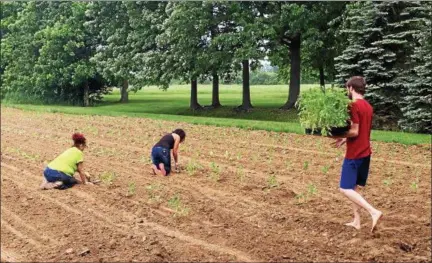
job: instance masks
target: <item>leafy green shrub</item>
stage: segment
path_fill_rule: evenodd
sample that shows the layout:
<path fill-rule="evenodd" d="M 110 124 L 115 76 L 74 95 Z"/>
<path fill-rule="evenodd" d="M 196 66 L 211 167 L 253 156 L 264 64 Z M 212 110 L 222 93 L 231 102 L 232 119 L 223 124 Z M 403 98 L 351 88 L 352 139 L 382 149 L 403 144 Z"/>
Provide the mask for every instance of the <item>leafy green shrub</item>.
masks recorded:
<path fill-rule="evenodd" d="M 315 130 L 321 129 L 321 135 L 327 135 L 332 127 L 343 127 L 347 125 L 346 121 L 349 119 L 348 108 L 350 101 L 346 95 L 346 92 L 342 89 L 334 89 L 334 88 L 323 90 L 318 88 L 314 88 L 304 92 L 301 94 L 297 104 L 299 111 L 299 121 L 303 128 Z"/>

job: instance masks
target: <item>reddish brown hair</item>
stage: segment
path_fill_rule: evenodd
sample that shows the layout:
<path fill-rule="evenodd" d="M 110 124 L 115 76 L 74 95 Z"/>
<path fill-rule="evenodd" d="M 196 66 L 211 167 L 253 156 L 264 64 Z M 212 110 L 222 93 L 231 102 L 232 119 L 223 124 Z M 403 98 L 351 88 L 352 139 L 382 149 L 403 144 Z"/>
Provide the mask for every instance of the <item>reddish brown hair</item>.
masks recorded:
<path fill-rule="evenodd" d="M 364 78 L 360 76 L 352 76 L 346 83 L 346 88 L 352 87 L 356 92 L 362 95 L 364 95 L 366 90 L 366 82 Z"/>
<path fill-rule="evenodd" d="M 79 133 L 75 133 L 72 135 L 72 139 L 74 142 L 74 146 L 85 145 L 86 145 L 86 139 L 83 134 Z"/>

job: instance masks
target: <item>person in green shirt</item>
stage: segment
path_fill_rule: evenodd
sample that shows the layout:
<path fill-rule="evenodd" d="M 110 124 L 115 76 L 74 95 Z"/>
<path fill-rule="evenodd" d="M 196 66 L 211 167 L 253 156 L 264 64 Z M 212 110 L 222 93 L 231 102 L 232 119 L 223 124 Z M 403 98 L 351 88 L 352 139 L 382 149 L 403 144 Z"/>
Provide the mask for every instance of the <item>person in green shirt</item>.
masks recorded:
<path fill-rule="evenodd" d="M 69 188 L 78 183 L 87 184 L 91 184 L 90 182 L 86 182 L 86 179 L 90 177 L 84 170 L 83 162 L 84 160 L 83 152 L 86 147 L 86 139 L 83 134 L 76 133 L 71 136 L 74 143 L 74 145 L 65 151 L 52 161 L 48 164 L 44 171 L 44 180 L 40 187 L 43 190 L 55 188 L 60 189 L 65 189 Z M 80 173 L 81 181 L 74 178 L 74 173 L 76 172 Z"/>

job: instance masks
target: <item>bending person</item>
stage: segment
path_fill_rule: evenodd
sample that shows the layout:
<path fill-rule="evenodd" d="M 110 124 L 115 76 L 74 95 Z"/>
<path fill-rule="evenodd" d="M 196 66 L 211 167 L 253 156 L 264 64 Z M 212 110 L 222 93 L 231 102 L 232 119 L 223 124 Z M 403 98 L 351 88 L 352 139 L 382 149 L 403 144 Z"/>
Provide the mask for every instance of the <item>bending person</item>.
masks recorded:
<path fill-rule="evenodd" d="M 186 135 L 183 129 L 175 129 L 172 133 L 164 135 L 160 140 L 160 141 L 153 146 L 151 154 L 152 163 L 152 169 L 154 174 L 159 174 L 165 176 L 169 175 L 171 171 L 171 148 L 172 150 L 173 156 L 175 163 L 175 170 L 179 169 L 178 168 L 178 152 L 180 143 L 184 142 Z"/>

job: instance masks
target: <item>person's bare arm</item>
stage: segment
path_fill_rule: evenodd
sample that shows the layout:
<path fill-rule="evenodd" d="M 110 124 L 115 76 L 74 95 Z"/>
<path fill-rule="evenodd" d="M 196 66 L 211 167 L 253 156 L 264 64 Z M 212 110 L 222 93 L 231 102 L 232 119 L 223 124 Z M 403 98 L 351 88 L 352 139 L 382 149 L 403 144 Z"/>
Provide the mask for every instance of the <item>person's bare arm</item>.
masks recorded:
<path fill-rule="evenodd" d="M 84 170 L 84 167 L 83 162 L 79 162 L 81 163 L 78 163 L 77 170 L 79 174 L 81 179 L 81 183 L 83 184 L 87 184 L 86 178 L 86 174 Z"/>
<path fill-rule="evenodd" d="M 178 151 L 180 142 L 180 138 L 178 135 L 174 137 L 175 139 L 173 150 L 173 155 L 175 163 L 175 170 L 179 169 L 178 168 Z"/>
<path fill-rule="evenodd" d="M 337 139 L 342 138 L 350 138 L 357 137 L 359 132 L 359 124 L 355 123 L 352 123 L 351 128 L 350 127 L 349 131 L 342 135 L 335 136 L 331 136 L 331 138 Z"/>

